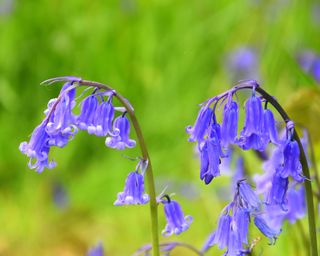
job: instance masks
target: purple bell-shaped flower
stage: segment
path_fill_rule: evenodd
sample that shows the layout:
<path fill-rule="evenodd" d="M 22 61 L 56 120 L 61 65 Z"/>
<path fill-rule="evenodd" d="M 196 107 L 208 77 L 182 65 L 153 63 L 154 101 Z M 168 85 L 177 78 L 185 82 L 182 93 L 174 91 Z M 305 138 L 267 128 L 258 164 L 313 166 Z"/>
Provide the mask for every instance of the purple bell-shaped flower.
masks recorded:
<path fill-rule="evenodd" d="M 188 229 L 192 221 L 192 217 L 190 216 L 184 216 L 181 207 L 178 203 L 179 202 L 170 199 L 169 196 L 165 196 L 167 197 L 167 201 L 165 200 L 161 200 L 164 205 L 164 210 L 167 222 L 165 228 L 162 232 L 163 237 L 164 236 L 169 236 L 173 234 L 177 235 L 184 231 Z"/>
<path fill-rule="evenodd" d="M 113 125 L 113 129 L 114 135 L 110 137 L 107 137 L 105 142 L 106 146 L 110 147 L 111 148 L 116 148 L 120 150 L 122 150 L 126 148 L 126 147 L 130 148 L 134 147 L 136 144 L 135 140 L 129 139 L 130 127 L 130 123 L 127 117 L 126 117 L 124 113 L 122 116 L 117 117 L 114 121 Z"/>

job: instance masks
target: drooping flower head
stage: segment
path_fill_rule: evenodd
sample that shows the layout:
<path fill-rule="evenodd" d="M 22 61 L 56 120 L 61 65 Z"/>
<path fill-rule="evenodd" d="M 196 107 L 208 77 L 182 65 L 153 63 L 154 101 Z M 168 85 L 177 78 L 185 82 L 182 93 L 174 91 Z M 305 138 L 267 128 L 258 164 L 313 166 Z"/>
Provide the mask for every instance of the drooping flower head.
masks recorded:
<path fill-rule="evenodd" d="M 65 82 L 58 97 L 50 100 L 45 111 L 45 118 L 41 123 L 33 132 L 29 142 L 22 142 L 19 148 L 22 153 L 27 155 L 30 159 L 28 166 L 38 172 L 42 172 L 46 168 L 50 169 L 55 166 L 55 162 L 47 160 L 51 146 L 54 146 L 62 148 L 72 139 L 79 129 L 88 131 L 88 133 L 98 136 L 112 136 L 106 138 L 106 142 L 107 146 L 118 149 L 122 149 L 135 146 L 135 141 L 129 139 L 130 125 L 129 120 L 123 115 L 119 117 L 114 121 L 114 125 L 112 130 L 112 123 L 115 109 L 112 104 L 112 96 L 117 94 L 114 90 L 108 89 L 103 92 L 98 92 L 101 88 L 95 89 L 92 94 L 84 98 L 81 104 L 81 110 L 78 116 L 73 115 L 73 109 L 76 105 L 76 90 L 79 86 L 80 78 L 66 76 L 45 80 L 43 84 L 50 84 L 61 81 Z M 125 98 L 124 100 L 131 110 L 133 110 L 129 102 Z M 99 104 L 98 95 L 101 100 L 101 104 Z M 107 101 L 104 97 L 108 97 Z"/>
<path fill-rule="evenodd" d="M 176 200 L 171 200 L 169 196 L 165 194 L 165 196 L 167 200 L 163 200 L 161 201 L 164 206 L 165 218 L 166 216 L 167 223 L 164 230 L 162 231 L 162 235 L 165 236 L 169 236 L 173 234 L 177 235 L 184 231 L 188 229 L 192 221 L 192 217 L 190 216 L 184 216 L 181 207 Z"/>
<path fill-rule="evenodd" d="M 123 205 L 140 204 L 144 204 L 148 203 L 149 199 L 149 195 L 144 193 L 144 176 L 145 170 L 142 170 L 140 174 L 139 169 L 142 165 L 142 161 L 144 160 L 141 160 L 138 164 L 135 171 L 129 173 L 126 180 L 125 185 L 124 191 L 119 193 L 118 192 L 117 199 L 114 203 L 114 205 Z"/>
<path fill-rule="evenodd" d="M 261 203 L 259 199 L 251 188 L 244 179 L 237 182 L 237 189 L 233 201 L 226 206 L 223 210 L 221 214 L 219 219 L 218 226 L 214 233 L 210 235 L 203 248 L 201 252 L 205 252 L 211 246 L 217 244 L 219 249 L 227 248 L 225 255 L 240 255 L 248 250 L 248 241 L 248 232 L 250 220 L 250 215 L 257 213 L 260 209 Z"/>

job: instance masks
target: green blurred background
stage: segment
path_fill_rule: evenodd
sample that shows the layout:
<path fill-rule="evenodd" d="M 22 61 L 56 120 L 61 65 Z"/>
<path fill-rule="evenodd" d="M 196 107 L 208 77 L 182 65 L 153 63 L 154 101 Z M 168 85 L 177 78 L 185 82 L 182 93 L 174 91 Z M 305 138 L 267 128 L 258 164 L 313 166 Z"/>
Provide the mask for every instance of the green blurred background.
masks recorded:
<path fill-rule="evenodd" d="M 189 230 L 177 237 L 161 238 L 162 241 L 177 241 L 190 242 L 199 249 L 208 235 L 216 226 L 216 221 L 221 210 L 229 198 L 228 191 L 221 188 L 229 179 L 220 176 L 208 186 L 203 185 L 198 176 L 198 160 L 194 156 L 193 145 L 187 142 L 186 126 L 194 122 L 200 102 L 231 87 L 237 78 L 255 78 L 282 103 L 286 105 L 296 121 L 308 125 L 317 148 L 320 111 L 320 97 L 318 85 L 311 75 L 304 72 L 297 61 L 297 54 L 305 48 L 320 53 L 320 10 L 316 1 L 282 0 L 269 1 L 249 0 L 245 1 L 213 0 L 192 1 L 144 0 L 122 0 L 96 1 L 80 0 L 56 1 L 42 0 L 36 1 L 0 0 L 0 255 L 21 256 L 85 255 L 87 249 L 100 241 L 104 244 L 106 255 L 130 255 L 142 245 L 150 242 L 149 206 L 113 207 L 117 192 L 122 191 L 127 173 L 135 168 L 136 163 L 127 159 L 123 155 L 134 157 L 138 155 L 137 149 L 120 152 L 105 147 L 103 138 L 92 137 L 81 131 L 66 148 L 54 150 L 51 155 L 59 163 L 55 169 L 38 174 L 28 169 L 26 157 L 18 151 L 19 143 L 28 139 L 34 127 L 40 123 L 48 100 L 56 96 L 60 89 L 59 85 L 44 87 L 38 84 L 48 78 L 65 75 L 72 75 L 109 84 L 128 98 L 134 107 L 146 138 L 154 168 L 158 193 L 168 184 L 167 193 L 176 193 L 175 198 L 180 201 L 185 213 L 194 216 L 194 221 Z M 268 240 L 256 231 L 252 231 L 250 240 L 262 237 L 255 249 L 256 255 L 304 255 L 305 251 L 297 227 L 286 224 L 275 246 L 268 246 Z M 244 47 L 253 49 L 256 60 L 253 77 L 237 77 L 234 71 L 230 70 L 230 54 Z M 247 165 L 253 173 L 260 168 L 260 163 L 249 154 Z M 63 205 L 56 205 L 53 195 L 57 192 L 66 197 Z M 161 207 L 159 211 L 160 230 L 166 225 Z M 171 255 L 194 255 L 181 249 Z M 208 255 L 219 255 L 223 252 L 213 248 Z"/>

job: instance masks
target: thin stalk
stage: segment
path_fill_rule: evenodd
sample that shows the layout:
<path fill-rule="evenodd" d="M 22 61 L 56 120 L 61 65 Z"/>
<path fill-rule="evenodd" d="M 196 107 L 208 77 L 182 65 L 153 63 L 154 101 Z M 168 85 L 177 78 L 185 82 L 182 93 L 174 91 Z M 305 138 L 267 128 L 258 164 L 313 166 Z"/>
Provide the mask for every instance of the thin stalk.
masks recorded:
<path fill-rule="evenodd" d="M 134 111 L 128 102 L 123 96 L 119 94 L 112 88 L 104 84 L 96 82 L 84 80 L 80 80 L 78 85 L 83 85 L 96 87 L 96 88 L 108 91 L 114 91 L 114 95 L 120 102 L 125 108 L 128 114 L 129 115 L 137 136 L 138 144 L 139 144 L 143 160 L 149 161 L 147 167 L 146 174 L 148 186 L 148 191 L 150 198 L 150 214 L 151 220 L 152 240 L 153 256 L 160 256 L 159 250 L 158 219 L 157 204 L 156 197 L 155 186 L 152 168 L 151 162 L 145 141 L 138 121 L 135 115 Z"/>
<path fill-rule="evenodd" d="M 320 178 L 318 172 L 318 170 L 316 162 L 314 150 L 313 145 L 309 131 L 307 129 L 307 135 L 310 151 L 311 164 L 313 167 L 315 176 L 315 180 L 318 188 L 318 193 L 316 194 L 319 195 L 320 193 Z M 319 200 L 319 196 L 318 195 L 318 200 Z"/>

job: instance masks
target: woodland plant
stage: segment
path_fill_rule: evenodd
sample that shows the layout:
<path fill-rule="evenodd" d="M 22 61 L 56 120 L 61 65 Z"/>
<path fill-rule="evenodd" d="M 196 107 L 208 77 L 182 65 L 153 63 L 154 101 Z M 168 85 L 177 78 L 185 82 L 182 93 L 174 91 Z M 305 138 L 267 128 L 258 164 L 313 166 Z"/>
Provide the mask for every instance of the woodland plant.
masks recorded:
<path fill-rule="evenodd" d="M 129 101 L 112 88 L 103 84 L 69 76 L 50 79 L 42 83 L 47 84 L 65 82 L 58 97 L 50 100 L 44 113 L 45 117 L 33 132 L 29 141 L 20 143 L 20 151 L 30 158 L 28 166 L 40 173 L 57 165 L 49 156 L 51 147 L 64 147 L 81 130 L 96 136 L 105 137 L 105 145 L 110 148 L 121 150 L 139 145 L 141 152 L 138 164 L 134 170 L 128 173 L 123 191 L 119 193 L 113 205 L 150 204 L 150 210 L 152 243 L 144 246 L 137 250 L 134 255 L 161 255 L 168 255 L 177 247 L 184 247 L 200 255 L 205 255 L 213 245 L 225 250 L 224 255 L 248 255 L 252 253 L 256 241 L 249 242 L 249 224 L 255 225 L 260 232 L 270 240 L 270 244 L 274 245 L 281 232 L 282 223 L 286 219 L 293 223 L 308 213 L 310 242 L 307 246 L 310 250 L 311 255 L 318 255 L 311 181 L 306 155 L 293 122 L 278 102 L 258 85 L 255 80 L 242 81 L 229 90 L 200 104 L 200 110 L 194 125 L 187 127 L 186 131 L 190 135 L 189 141 L 196 142 L 200 160 L 200 179 L 207 185 L 214 185 L 214 181 L 220 174 L 221 160 L 236 158 L 235 148 L 241 152 L 251 149 L 257 153 L 264 162 L 263 166 L 265 173 L 252 176 L 243 169 L 243 157 L 238 158 L 232 184 L 233 199 L 222 210 L 215 230 L 209 235 L 202 248 L 198 250 L 193 245 L 180 242 L 159 243 L 158 216 L 157 208 L 162 205 L 167 223 L 162 232 L 163 236 L 177 235 L 188 230 L 193 218 L 185 215 L 179 203 L 166 194 L 156 195 L 151 162 L 141 129 L 132 106 Z M 239 120 L 240 102 L 237 96 L 238 92 L 245 89 L 252 92 L 245 102 L 245 121 L 239 132 Z M 274 114 L 274 110 L 283 118 L 284 131 L 280 137 Z M 103 255 L 102 243 L 91 249 L 87 255 Z M 137 136 L 137 142 L 129 138 L 132 124 Z M 220 125 L 216 113 L 223 104 L 222 120 Z M 79 101 L 81 107 L 79 115 L 74 111 Z M 118 100 L 120 106 L 114 106 L 114 99 Z M 270 154 L 270 143 L 274 148 Z M 147 182 L 147 193 L 145 189 L 145 178 Z M 251 185 L 254 180 L 256 189 Z"/>

